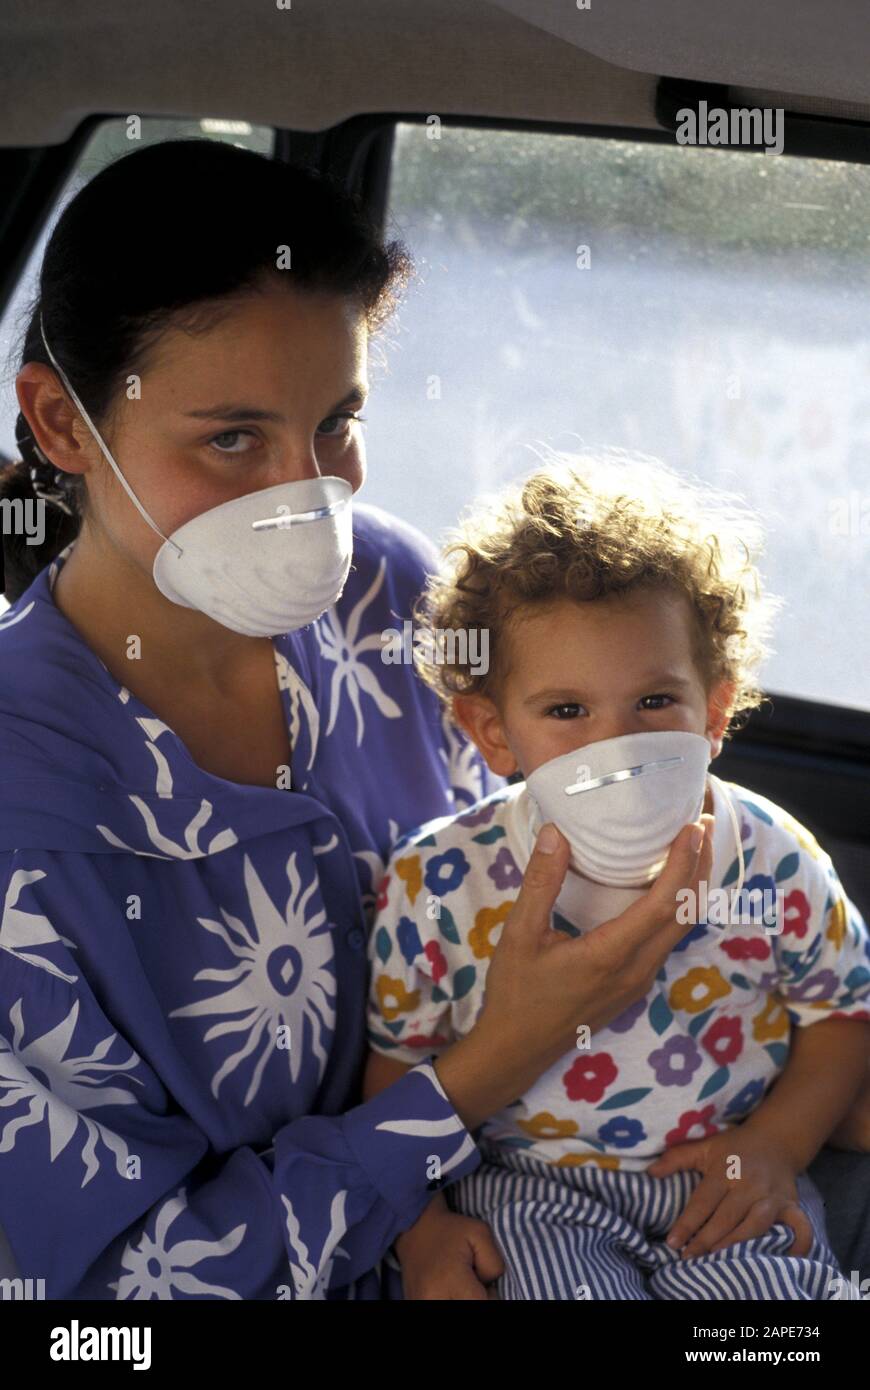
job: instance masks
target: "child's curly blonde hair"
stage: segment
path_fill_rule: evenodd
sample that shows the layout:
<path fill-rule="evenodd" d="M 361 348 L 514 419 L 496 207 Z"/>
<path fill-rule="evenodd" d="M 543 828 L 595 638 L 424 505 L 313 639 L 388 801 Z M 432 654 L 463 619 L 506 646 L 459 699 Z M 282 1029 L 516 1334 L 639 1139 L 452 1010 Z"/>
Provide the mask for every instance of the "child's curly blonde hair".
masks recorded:
<path fill-rule="evenodd" d="M 692 650 L 707 693 L 722 679 L 735 685 L 728 716 L 746 715 L 765 699 L 756 682 L 756 670 L 769 653 L 766 641 L 771 621 L 782 601 L 763 592 L 757 564 L 764 540 L 760 520 L 737 497 L 676 473 L 657 459 L 615 451 L 592 455 L 547 452 L 541 457 L 544 466 L 497 494 L 489 494 L 470 507 L 447 534 L 442 572 L 431 577 L 412 614 L 424 641 L 413 651 L 417 671 L 452 713 L 455 695 L 484 694 L 496 701 L 510 666 L 509 617 L 564 598 L 586 601 L 658 585 L 688 597 L 696 616 Z M 485 673 L 475 669 L 460 644 L 435 645 L 435 632 L 489 632 L 489 665 Z"/>

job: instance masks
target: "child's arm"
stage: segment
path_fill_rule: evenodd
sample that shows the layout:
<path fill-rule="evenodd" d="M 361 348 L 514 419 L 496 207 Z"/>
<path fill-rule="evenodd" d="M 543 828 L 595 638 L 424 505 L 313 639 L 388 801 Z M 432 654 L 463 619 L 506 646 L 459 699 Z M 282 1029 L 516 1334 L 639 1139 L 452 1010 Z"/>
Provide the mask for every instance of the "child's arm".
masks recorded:
<path fill-rule="evenodd" d="M 368 1054 L 363 1083 L 363 1100 L 367 1101 L 412 1069 L 412 1064 L 403 1062 L 370 1048 Z"/>
<path fill-rule="evenodd" d="M 856 1098 L 843 1119 L 828 1138 L 828 1145 L 835 1148 L 860 1152 L 870 1152 L 870 1058 L 868 1058 L 861 1087 Z"/>
<path fill-rule="evenodd" d="M 801 853 L 785 853 L 775 871 L 776 885 L 785 891 L 785 912 L 770 943 L 781 980 L 777 995 L 782 997 L 792 1021 L 787 1062 L 770 1093 L 744 1123 L 769 1137 L 786 1156 L 793 1155 L 803 1171 L 826 1141 L 837 1143 L 848 1133 L 851 1147 L 870 1149 L 870 1000 L 867 995 L 868 928 L 859 911 L 847 896 L 832 861 L 806 828 L 788 818 L 783 824 L 797 842 Z M 855 1143 L 855 1113 L 865 1098 L 864 1143 Z"/>
<path fill-rule="evenodd" d="M 848 1018 L 828 1018 L 813 1024 L 794 1028 L 786 1065 L 767 1096 L 740 1126 L 761 1135 L 794 1163 L 797 1174 L 803 1172 L 846 1115 L 865 1082 L 870 1054 L 870 1023 Z"/>
<path fill-rule="evenodd" d="M 807 1213 L 798 1204 L 796 1182 L 849 1106 L 863 1080 L 870 1043 L 870 1025 L 860 1019 L 831 1018 L 797 1028 L 787 1063 L 768 1096 L 744 1121 L 709 1138 L 675 1145 L 645 1170 L 659 1178 L 684 1169 L 698 1169 L 704 1176 L 670 1231 L 667 1242 L 686 1259 L 760 1235 L 779 1219 L 791 1225 L 796 1234 L 788 1253 L 806 1255 L 812 1247 L 813 1233 Z M 737 1175 L 730 1171 L 735 1157 L 741 1162 Z"/>
<path fill-rule="evenodd" d="M 797 1179 L 847 1114 L 865 1080 L 870 1053 L 870 1017 L 866 964 L 869 929 L 845 895 L 830 859 L 805 829 L 794 823 L 786 827 L 795 839 L 774 849 L 774 882 L 785 894 L 784 912 L 769 945 L 779 982 L 774 996 L 783 1001 L 793 1026 L 785 1064 L 772 1089 L 746 1119 L 707 1138 L 674 1145 L 646 1170 L 659 1178 L 690 1167 L 704 1174 L 669 1234 L 668 1243 L 686 1259 L 758 1236 L 782 1220 L 796 1233 L 788 1253 L 805 1256 L 813 1246 L 813 1228 L 798 1200 Z M 754 814 L 772 823 L 778 809 L 770 804 L 770 814 L 756 806 Z"/>

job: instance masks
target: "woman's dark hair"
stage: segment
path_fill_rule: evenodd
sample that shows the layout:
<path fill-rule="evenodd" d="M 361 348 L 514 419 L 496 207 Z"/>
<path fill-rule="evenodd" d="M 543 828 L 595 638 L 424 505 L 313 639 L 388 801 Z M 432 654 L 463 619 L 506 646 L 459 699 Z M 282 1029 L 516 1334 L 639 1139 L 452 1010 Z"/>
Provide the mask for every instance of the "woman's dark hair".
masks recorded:
<path fill-rule="evenodd" d="M 389 315 L 410 271 L 409 257 L 400 242 L 385 243 L 358 203 L 323 177 L 240 147 L 203 138 L 168 141 L 140 149 L 106 166 L 79 191 L 63 211 L 47 245 L 18 365 L 34 361 L 52 366 L 40 334 L 40 312 L 49 346 L 99 429 L 130 374 L 139 375 L 155 342 L 170 325 L 194 332 L 208 329 L 223 312 L 220 299 L 260 289 L 269 278 L 304 289 L 345 295 L 357 301 L 371 328 L 377 328 Z M 36 446 L 24 414 L 18 413 L 15 436 L 22 459 L 0 473 L 0 497 L 46 500 L 44 545 L 35 546 L 19 535 L 5 535 L 6 597 L 14 602 L 35 577 L 77 534 L 84 503 L 84 480 L 56 470 Z M 282 256 L 291 269 L 277 268 Z"/>

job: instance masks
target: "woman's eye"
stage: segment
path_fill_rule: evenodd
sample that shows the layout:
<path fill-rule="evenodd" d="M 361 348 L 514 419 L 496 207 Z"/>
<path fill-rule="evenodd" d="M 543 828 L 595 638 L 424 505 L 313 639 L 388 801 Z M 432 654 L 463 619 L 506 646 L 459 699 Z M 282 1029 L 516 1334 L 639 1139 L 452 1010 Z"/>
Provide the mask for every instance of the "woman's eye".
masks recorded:
<path fill-rule="evenodd" d="M 642 698 L 639 703 L 646 708 L 652 710 L 656 710 L 668 707 L 662 703 L 646 704 L 647 701 L 659 702 L 666 701 L 670 703 L 674 702 L 672 697 L 666 694 L 654 694 Z"/>
<path fill-rule="evenodd" d="M 226 454 L 249 452 L 247 448 L 241 449 L 233 447 L 223 448 L 218 441 L 231 441 L 246 438 L 256 440 L 256 436 L 252 431 L 244 430 L 224 431 L 209 441 L 212 447 L 216 448 L 219 453 Z"/>
<path fill-rule="evenodd" d="M 583 707 L 579 704 L 575 703 L 569 703 L 554 706 L 547 710 L 547 716 L 552 715 L 557 711 L 569 711 L 573 712 L 563 716 L 561 713 L 555 715 L 557 719 L 568 718 L 574 718 L 576 714 Z"/>
<path fill-rule="evenodd" d="M 319 424 L 318 433 L 334 437 L 348 433 L 352 423 L 360 422 L 365 418 L 353 412 L 344 412 L 328 417 Z"/>

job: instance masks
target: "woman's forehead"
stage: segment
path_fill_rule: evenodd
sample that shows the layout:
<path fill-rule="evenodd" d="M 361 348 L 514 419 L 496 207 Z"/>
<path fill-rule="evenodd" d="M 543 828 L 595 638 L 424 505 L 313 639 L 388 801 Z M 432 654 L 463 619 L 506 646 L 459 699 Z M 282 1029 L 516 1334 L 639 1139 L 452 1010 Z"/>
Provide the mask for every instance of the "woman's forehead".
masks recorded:
<path fill-rule="evenodd" d="M 170 324 L 149 349 L 146 373 L 154 386 L 162 382 L 173 395 L 186 399 L 204 392 L 207 399 L 189 405 L 189 409 L 204 409 L 216 402 L 240 401 L 250 395 L 249 384 L 277 397 L 292 397 L 295 391 L 320 385 L 338 400 L 355 392 L 365 394 L 368 384 L 366 367 L 368 336 L 364 312 L 347 297 L 286 290 L 268 297 L 251 297 L 227 307 L 227 312 L 202 331 L 194 332 Z M 258 408 L 270 409 L 260 400 Z"/>

